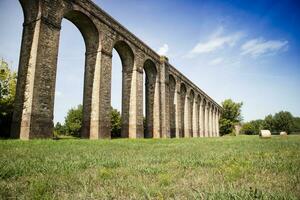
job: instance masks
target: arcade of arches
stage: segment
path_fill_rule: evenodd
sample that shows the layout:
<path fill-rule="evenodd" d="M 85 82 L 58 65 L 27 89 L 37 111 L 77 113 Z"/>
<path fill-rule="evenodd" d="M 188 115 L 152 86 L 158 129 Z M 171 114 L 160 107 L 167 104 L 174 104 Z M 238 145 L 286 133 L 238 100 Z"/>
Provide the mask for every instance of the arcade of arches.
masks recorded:
<path fill-rule="evenodd" d="M 25 139 L 38 138 L 47 138 L 52 137 L 53 127 L 53 116 L 57 62 L 61 23 L 64 18 L 72 22 L 80 31 L 84 39 L 86 48 L 85 61 L 83 107 L 83 124 L 81 137 L 95 139 L 111 137 L 110 126 L 111 84 L 112 52 L 114 48 L 120 56 L 122 64 L 122 137 L 135 138 L 151 138 L 219 136 L 219 119 L 222 108 L 213 100 L 169 63 L 166 57 L 160 56 L 90 0 L 20 0 L 24 14 L 23 32 L 17 86 L 16 97 L 11 136 L 17 138 Z M 144 102 L 146 110 L 146 125 L 144 134 L 143 119 L 143 107 Z M 143 103 L 143 92 L 146 97 Z M 146 91 L 142 91 L 144 83 Z"/>

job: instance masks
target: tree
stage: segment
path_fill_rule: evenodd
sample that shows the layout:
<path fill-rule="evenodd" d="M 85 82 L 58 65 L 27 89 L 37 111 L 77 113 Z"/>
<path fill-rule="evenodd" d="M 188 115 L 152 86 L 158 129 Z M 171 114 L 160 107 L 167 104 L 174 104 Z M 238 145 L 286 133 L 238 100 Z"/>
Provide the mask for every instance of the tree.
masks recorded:
<path fill-rule="evenodd" d="M 65 116 L 65 121 L 63 125 L 58 122 L 55 126 L 54 131 L 54 135 L 69 135 L 77 137 L 81 136 L 80 135 L 81 130 L 82 126 L 82 115 L 83 109 L 82 105 L 79 105 L 75 108 L 71 108 L 68 112 L 66 118 Z M 121 137 L 121 115 L 119 111 L 111 107 L 111 136 L 114 137 Z"/>
<path fill-rule="evenodd" d="M 270 115 L 267 115 L 264 120 L 261 126 L 261 129 L 266 129 L 272 131 L 274 130 L 274 122 L 273 117 L 270 113 Z"/>
<path fill-rule="evenodd" d="M 262 123 L 263 123 L 263 120 L 254 120 L 243 124 L 242 129 L 241 127 L 241 132 L 242 134 L 251 135 L 258 135 L 260 131 Z"/>
<path fill-rule="evenodd" d="M 221 115 L 220 122 L 220 134 L 223 135 L 232 133 L 234 129 L 234 125 L 241 122 L 242 121 L 241 108 L 243 104 L 242 102 L 238 103 L 235 102 L 230 99 L 227 99 L 222 102 L 223 111 Z"/>
<path fill-rule="evenodd" d="M 293 122 L 294 120 L 293 124 L 293 128 L 292 132 L 296 132 L 299 133 L 300 131 L 300 117 L 294 117 Z"/>
<path fill-rule="evenodd" d="M 80 136 L 80 132 L 82 125 L 82 105 L 78 105 L 77 108 L 71 108 L 68 112 L 66 117 L 65 118 L 65 127 L 66 135 L 70 135 L 78 137 Z"/>
<path fill-rule="evenodd" d="M 1 60 L 0 63 L 0 133 L 0 137 L 9 137 L 12 118 L 13 112 L 16 86 L 17 78 L 16 72 L 12 71 L 9 67 L 6 61 Z"/>
<path fill-rule="evenodd" d="M 273 120 L 274 130 L 278 132 L 284 131 L 288 133 L 291 133 L 292 130 L 294 125 L 293 117 L 291 113 L 286 111 L 283 111 L 276 113 L 273 118 Z"/>
<path fill-rule="evenodd" d="M 111 135 L 113 138 L 120 137 L 121 137 L 121 116 L 120 112 L 116 109 L 113 109 L 111 106 Z"/>

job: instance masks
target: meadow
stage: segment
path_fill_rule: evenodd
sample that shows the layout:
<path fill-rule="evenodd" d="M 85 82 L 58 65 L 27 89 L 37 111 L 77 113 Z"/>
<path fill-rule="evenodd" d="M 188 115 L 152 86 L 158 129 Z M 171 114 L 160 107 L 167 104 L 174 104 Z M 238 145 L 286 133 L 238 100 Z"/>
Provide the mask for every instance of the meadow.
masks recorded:
<path fill-rule="evenodd" d="M 270 139 L 261 139 L 257 136 L 246 136 L 211 138 L 167 139 L 139 139 L 135 140 L 125 139 L 102 140 L 94 141 L 79 139 L 41 140 L 22 141 L 16 140 L 0 140 L 0 199 L 16 198 L 21 199 L 300 199 L 300 136 L 291 136 L 285 137 L 275 136 Z"/>

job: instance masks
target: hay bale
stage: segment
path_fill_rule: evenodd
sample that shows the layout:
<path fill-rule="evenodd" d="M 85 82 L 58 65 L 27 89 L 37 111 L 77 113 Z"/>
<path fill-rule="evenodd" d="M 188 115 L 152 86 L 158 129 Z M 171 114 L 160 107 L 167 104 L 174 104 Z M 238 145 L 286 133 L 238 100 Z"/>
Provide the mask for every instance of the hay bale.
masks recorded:
<path fill-rule="evenodd" d="M 288 135 L 287 132 L 283 131 L 281 133 L 280 131 L 280 136 L 287 136 Z"/>
<path fill-rule="evenodd" d="M 270 130 L 260 130 L 260 137 L 263 138 L 271 138 L 271 134 Z"/>

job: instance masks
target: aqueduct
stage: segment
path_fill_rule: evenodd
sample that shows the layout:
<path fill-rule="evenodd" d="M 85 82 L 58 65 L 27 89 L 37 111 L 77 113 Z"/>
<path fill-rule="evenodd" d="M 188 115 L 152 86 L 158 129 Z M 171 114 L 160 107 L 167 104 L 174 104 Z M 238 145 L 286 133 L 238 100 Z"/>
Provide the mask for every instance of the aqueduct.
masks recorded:
<path fill-rule="evenodd" d="M 112 50 L 116 49 L 120 56 L 122 64 L 122 137 L 135 138 L 151 137 L 156 138 L 179 137 L 190 137 L 219 136 L 219 119 L 222 108 L 212 99 L 168 62 L 166 57 L 160 56 L 90 0 L 20 0 L 24 14 L 23 32 L 20 57 L 15 105 L 11 135 L 16 138 L 26 139 L 37 138 L 47 138 L 52 137 L 53 127 L 53 115 L 59 39 L 62 19 L 66 19 L 72 22 L 80 31 L 84 39 L 86 48 L 85 61 L 83 107 L 83 124 L 81 137 L 93 139 L 110 138 L 111 73 L 112 57 Z M 143 91 L 146 94 L 146 130 L 144 135 L 143 118 Z M 146 76 L 145 91 L 143 89 L 143 76 Z"/>

